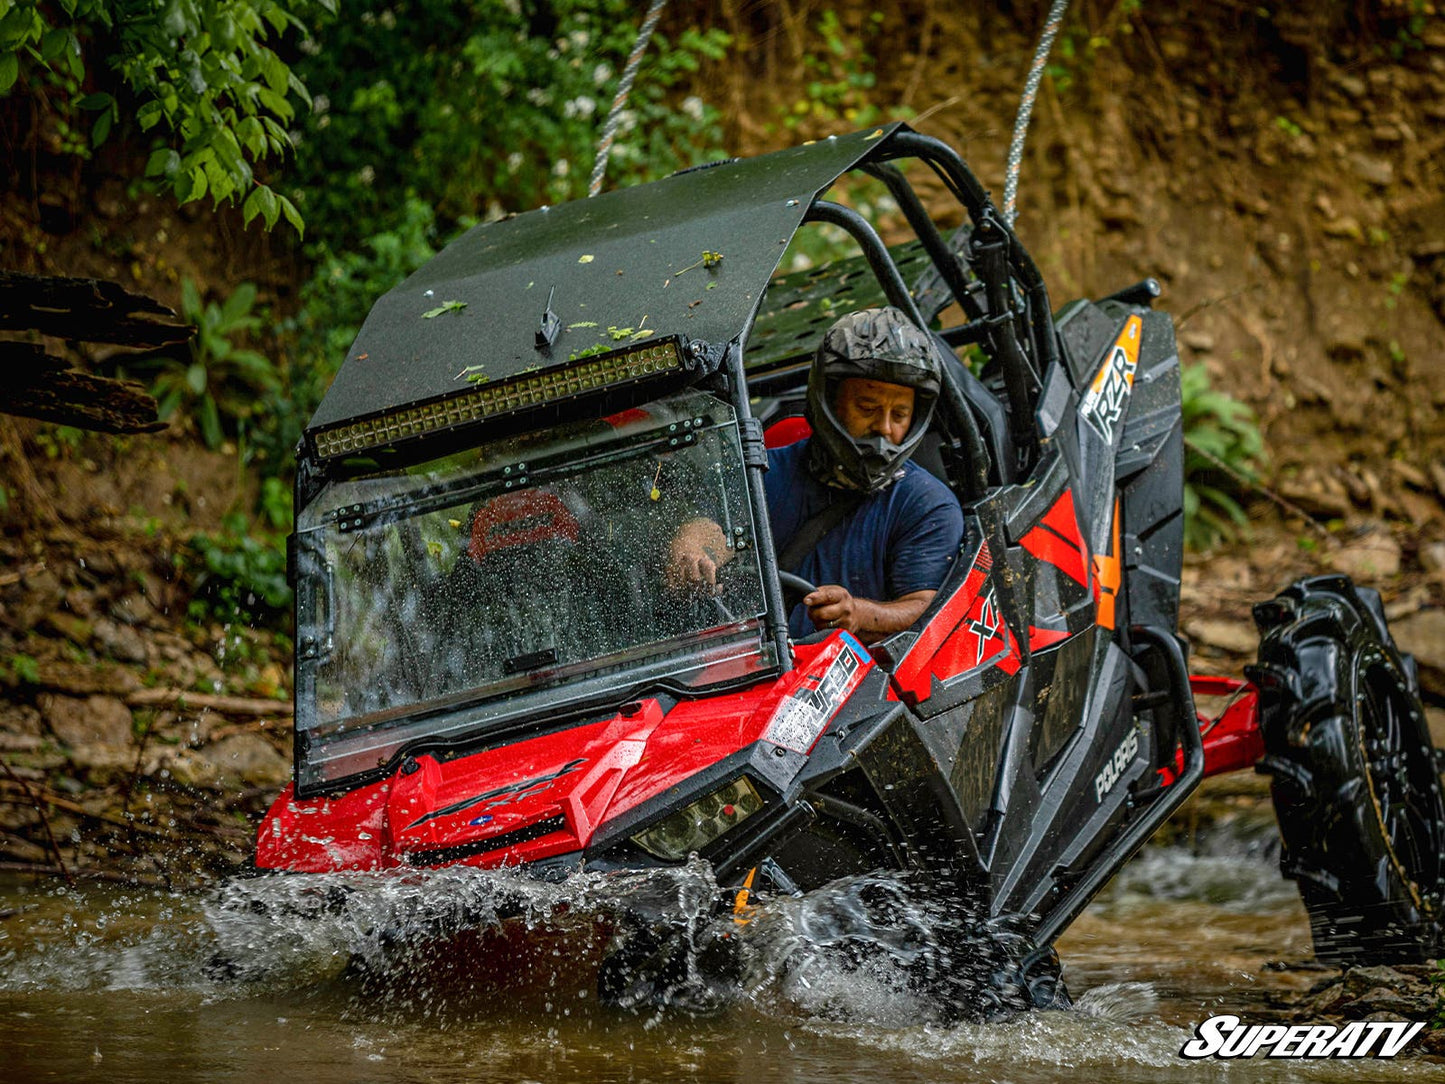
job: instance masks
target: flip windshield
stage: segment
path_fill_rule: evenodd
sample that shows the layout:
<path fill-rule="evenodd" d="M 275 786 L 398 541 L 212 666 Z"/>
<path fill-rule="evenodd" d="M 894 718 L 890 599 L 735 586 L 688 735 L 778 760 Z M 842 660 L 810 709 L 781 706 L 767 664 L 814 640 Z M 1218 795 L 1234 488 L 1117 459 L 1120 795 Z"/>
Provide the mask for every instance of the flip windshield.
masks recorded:
<path fill-rule="evenodd" d="M 304 513 L 298 524 L 298 725 L 305 731 L 297 781 L 306 790 L 381 767 L 407 744 L 461 739 L 511 719 L 586 701 L 622 698 L 647 685 L 667 684 L 680 691 L 731 682 L 772 667 L 775 660 L 762 632 L 763 594 L 735 417 L 727 403 L 693 392 L 599 420 L 509 439 L 399 472 L 331 484 Z M 722 524 L 733 548 L 718 598 L 676 593 L 664 587 L 664 555 L 679 525 L 700 515 Z"/>

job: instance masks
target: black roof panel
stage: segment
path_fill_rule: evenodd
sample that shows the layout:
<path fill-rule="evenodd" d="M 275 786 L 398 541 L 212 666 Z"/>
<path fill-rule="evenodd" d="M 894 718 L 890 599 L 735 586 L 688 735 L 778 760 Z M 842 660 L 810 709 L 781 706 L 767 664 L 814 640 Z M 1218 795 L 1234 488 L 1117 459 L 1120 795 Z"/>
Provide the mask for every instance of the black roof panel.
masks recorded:
<path fill-rule="evenodd" d="M 693 170 L 662 180 L 474 227 L 376 303 L 309 426 L 313 429 L 436 398 L 468 387 L 469 377 L 494 381 L 563 363 L 573 354 L 599 346 L 609 349 L 668 335 L 720 345 L 748 328 L 776 266 L 813 199 L 902 125 L 836 137 L 766 155 Z M 544 352 L 533 345 L 550 295 L 562 329 L 552 348 Z M 424 314 L 454 300 L 465 306 L 427 319 Z M 703 252 L 722 253 L 722 261 L 705 267 Z"/>

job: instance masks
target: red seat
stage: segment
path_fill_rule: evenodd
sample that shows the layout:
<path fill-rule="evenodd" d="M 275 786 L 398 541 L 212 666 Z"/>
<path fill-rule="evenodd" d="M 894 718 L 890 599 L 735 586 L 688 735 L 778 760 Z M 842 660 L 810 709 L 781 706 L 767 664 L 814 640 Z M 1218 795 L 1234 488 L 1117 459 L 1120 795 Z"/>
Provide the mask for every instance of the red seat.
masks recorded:
<path fill-rule="evenodd" d="M 778 420 L 768 427 L 764 434 L 765 446 L 770 449 L 787 446 L 809 437 L 812 431 L 806 419 L 801 416 L 789 416 Z"/>

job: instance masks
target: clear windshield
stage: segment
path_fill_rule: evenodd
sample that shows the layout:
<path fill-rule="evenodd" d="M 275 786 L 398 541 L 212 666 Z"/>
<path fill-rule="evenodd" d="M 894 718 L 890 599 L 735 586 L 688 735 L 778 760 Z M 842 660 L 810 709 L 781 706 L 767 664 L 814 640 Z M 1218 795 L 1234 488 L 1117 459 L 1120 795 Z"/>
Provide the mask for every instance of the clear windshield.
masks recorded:
<path fill-rule="evenodd" d="M 685 687 L 731 681 L 772 664 L 762 637 L 763 594 L 735 418 L 730 406 L 711 396 L 690 393 L 600 420 L 502 441 L 401 472 L 333 484 L 303 513 L 298 528 L 298 629 L 313 636 L 314 657 L 301 652 L 298 723 L 308 731 L 301 781 L 322 782 L 378 767 L 405 742 L 474 733 L 480 725 L 536 709 L 545 689 L 549 703 L 663 680 Z M 719 599 L 678 594 L 663 586 L 665 549 L 681 524 L 700 515 L 720 523 L 735 546 Z"/>

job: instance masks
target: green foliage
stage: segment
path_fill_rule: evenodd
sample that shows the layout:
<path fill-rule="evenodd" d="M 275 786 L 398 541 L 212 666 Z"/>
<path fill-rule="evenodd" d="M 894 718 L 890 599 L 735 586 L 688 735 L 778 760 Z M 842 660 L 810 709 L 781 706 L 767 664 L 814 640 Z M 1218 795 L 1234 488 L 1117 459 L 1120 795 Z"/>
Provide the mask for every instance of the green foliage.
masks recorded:
<path fill-rule="evenodd" d="M 30 438 L 49 460 L 68 458 L 77 452 L 85 436 L 84 431 L 74 427 L 62 425 L 38 427 Z"/>
<path fill-rule="evenodd" d="M 195 421 L 208 448 L 218 448 L 227 435 L 238 435 L 253 416 L 267 408 L 267 398 L 279 392 L 282 383 L 272 362 L 258 352 L 236 346 L 233 340 L 257 330 L 261 319 L 252 312 L 257 294 L 255 285 L 243 282 L 224 302 L 203 303 L 194 282 L 188 278 L 182 283 L 182 315 L 198 329 L 189 347 L 189 361 L 183 363 L 170 355 L 159 355 L 131 365 L 138 372 L 156 372 L 151 389 L 159 404 L 159 418 L 167 420 L 180 410 Z"/>
<path fill-rule="evenodd" d="M 39 684 L 39 670 L 37 660 L 31 656 L 21 653 L 16 653 L 9 658 L 7 668 L 13 682 L 19 684 Z"/>
<path fill-rule="evenodd" d="M 292 593 L 286 577 L 286 557 L 284 537 L 240 513 L 232 513 L 223 519 L 223 530 L 218 534 L 198 533 L 189 540 L 185 562 L 195 588 L 188 612 L 193 619 L 284 627 L 290 616 Z"/>
<path fill-rule="evenodd" d="M 281 355 L 285 360 L 278 373 L 281 386 L 265 413 L 252 421 L 247 450 L 266 474 L 287 473 L 295 445 L 351 345 L 373 302 L 437 253 L 433 209 L 414 196 L 405 201 L 391 228 L 367 238 L 356 250 L 334 254 L 323 241 L 311 246 L 317 262 L 310 278 L 301 286 L 299 310 L 273 330 L 290 345 Z"/>
<path fill-rule="evenodd" d="M 57 3 L 6 0 L 0 7 L 0 96 L 24 86 L 55 115 L 64 150 L 83 156 L 106 140 L 115 124 L 125 119 L 158 137 L 144 172 L 156 187 L 169 189 L 182 204 L 209 195 L 215 204 L 243 197 L 246 222 L 259 215 L 269 230 L 282 215 L 300 232 L 303 220 L 293 203 L 254 178 L 253 165 L 284 154 L 292 144 L 286 127 L 295 121 L 294 99 L 310 102 L 305 86 L 273 47 L 289 30 L 304 29 L 299 16 L 313 9 L 336 10 L 335 0 L 61 0 Z M 88 140 L 78 133 L 88 126 Z"/>
<path fill-rule="evenodd" d="M 827 9 L 822 12 L 814 29 L 823 41 L 823 49 L 807 52 L 801 60 L 807 77 L 805 95 L 784 108 L 784 123 L 791 130 L 810 122 L 830 126 L 842 121 L 849 127 L 864 127 L 879 121 L 882 112 L 870 101 L 876 82 L 874 57 L 869 50 L 886 18 L 882 11 L 871 11 L 858 33 L 847 34 L 835 10 Z"/>
<path fill-rule="evenodd" d="M 514 0 L 370 0 L 348 6 L 342 16 L 322 23 L 294 66 L 303 80 L 318 91 L 312 115 L 302 123 L 293 180 L 296 201 L 331 252 L 360 251 L 366 239 L 393 229 L 397 194 L 407 194 L 434 208 L 445 229 L 469 216 L 493 215 L 583 196 L 604 118 L 635 40 L 642 9 L 632 0 L 555 0 L 551 4 L 523 5 Z M 729 39 L 721 31 L 687 30 L 674 41 L 654 34 L 633 88 L 608 169 L 612 185 L 654 178 L 686 165 L 721 156 L 719 113 L 696 98 L 673 104 L 673 88 L 696 71 L 702 59 L 721 59 Z"/>
<path fill-rule="evenodd" d="M 1182 419 L 1185 449 L 1184 484 L 1185 540 L 1191 548 L 1205 549 L 1219 541 L 1234 538 L 1248 522 L 1240 502 L 1242 491 L 1256 482 L 1265 457 L 1262 438 L 1254 415 L 1248 406 L 1213 388 L 1203 362 L 1182 367 Z"/>

